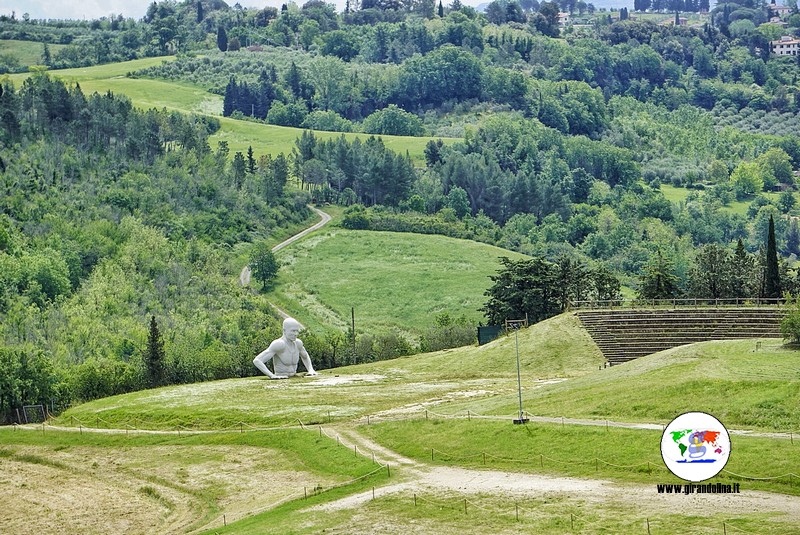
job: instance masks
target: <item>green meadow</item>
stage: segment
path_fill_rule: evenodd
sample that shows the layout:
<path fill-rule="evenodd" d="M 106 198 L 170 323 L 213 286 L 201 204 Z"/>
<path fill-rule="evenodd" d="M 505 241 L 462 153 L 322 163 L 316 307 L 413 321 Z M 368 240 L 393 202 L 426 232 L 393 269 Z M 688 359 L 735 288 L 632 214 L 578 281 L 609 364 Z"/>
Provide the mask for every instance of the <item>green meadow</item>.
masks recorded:
<path fill-rule="evenodd" d="M 277 253 L 282 266 L 272 297 L 278 305 L 313 327 L 333 326 L 345 331 L 351 320 L 351 307 L 355 308 L 356 328 L 371 332 L 388 329 L 407 330 L 411 334 L 420 332 L 432 323 L 438 314 L 446 311 L 453 317 L 464 316 L 475 324 L 484 317 L 479 310 L 486 300 L 483 292 L 492 284 L 489 278 L 500 266 L 499 257 L 522 258 L 522 255 L 484 244 L 440 236 L 402 233 L 352 231 L 339 228 L 332 228 L 316 233 Z"/>
<path fill-rule="evenodd" d="M 661 431 L 557 424 L 532 422 L 524 426 L 512 425 L 511 418 L 501 421 L 489 421 L 476 418 L 455 420 L 429 417 L 412 420 L 393 421 L 360 426 L 358 430 L 385 446 L 415 460 L 438 465 L 500 470 L 645 483 L 653 482 L 678 484 L 683 482 L 669 472 L 662 461 L 660 450 Z M 794 445 L 787 439 L 733 436 L 731 442 L 732 455 L 723 472 L 714 478 L 714 482 L 743 485 L 748 488 L 800 495 L 800 478 L 786 474 L 800 474 L 800 444 Z M 749 480 L 762 477 L 765 481 Z"/>
<path fill-rule="evenodd" d="M 685 188 L 677 187 L 667 184 L 662 184 L 659 189 L 664 195 L 666 199 L 673 203 L 681 203 L 686 201 L 689 196 L 694 190 L 690 190 Z M 734 201 L 721 207 L 721 210 L 737 215 L 746 216 L 750 205 L 752 203 L 752 199 L 741 201 Z M 774 192 L 763 192 L 762 195 L 774 203 L 778 200 L 779 194 Z M 702 197 L 705 193 L 697 191 Z"/>
<path fill-rule="evenodd" d="M 453 402 L 466 396 L 485 398 L 515 392 L 516 338 L 507 336 L 480 347 L 472 346 L 323 371 L 318 378 L 296 378 L 286 381 L 271 381 L 261 377 L 166 387 L 101 399 L 76 406 L 54 420 L 57 425 L 110 428 L 177 430 L 263 427 L 350 421 L 403 407 L 422 415 L 423 405 L 437 399 Z M 564 314 L 533 326 L 519 334 L 521 363 L 526 376 L 532 380 L 572 377 L 595 372 L 603 361 L 602 355 L 574 317 Z"/>

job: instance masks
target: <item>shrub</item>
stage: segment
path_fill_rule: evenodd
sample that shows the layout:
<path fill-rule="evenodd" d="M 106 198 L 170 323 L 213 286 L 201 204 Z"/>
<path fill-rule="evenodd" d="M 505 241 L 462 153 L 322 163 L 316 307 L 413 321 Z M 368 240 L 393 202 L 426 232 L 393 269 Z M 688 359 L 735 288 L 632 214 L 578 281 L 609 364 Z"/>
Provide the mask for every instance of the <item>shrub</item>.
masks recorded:
<path fill-rule="evenodd" d="M 781 332 L 784 339 L 792 343 L 800 343 L 800 296 L 796 296 L 793 300 L 791 295 L 788 294 L 786 304 L 787 313 L 781 322 Z"/>
<path fill-rule="evenodd" d="M 362 128 L 365 133 L 388 135 L 419 136 L 424 135 L 424 128 L 421 119 L 413 114 L 407 112 L 392 104 L 382 110 L 376 111 L 365 119 L 362 124 Z"/>
<path fill-rule="evenodd" d="M 366 213 L 364 206 L 359 204 L 357 204 L 347 208 L 344 212 L 344 216 L 341 225 L 345 228 L 355 230 L 364 230 L 369 229 L 370 225 L 369 219 Z"/>

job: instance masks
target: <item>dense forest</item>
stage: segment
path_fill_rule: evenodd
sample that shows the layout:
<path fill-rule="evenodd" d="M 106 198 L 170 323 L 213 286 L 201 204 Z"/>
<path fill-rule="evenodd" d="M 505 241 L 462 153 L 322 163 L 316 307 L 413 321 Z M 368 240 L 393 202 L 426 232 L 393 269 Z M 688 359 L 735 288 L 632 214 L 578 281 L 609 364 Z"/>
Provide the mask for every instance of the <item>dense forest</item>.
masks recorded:
<path fill-rule="evenodd" d="M 350 1 L 342 14 L 320 0 L 251 10 L 217 0 L 152 2 L 141 21 L 112 16 L 92 21 L 39 21 L 15 14 L 0 16 L 0 38 L 41 42 L 41 65 L 56 69 L 176 53 L 177 60 L 128 75 L 188 82 L 223 97 L 222 116 L 305 128 L 292 153 L 270 156 L 230 151 L 225 143 L 210 147 L 207 138 L 221 126 L 216 117 L 136 109 L 118 95 L 84 95 L 79 86 L 60 83 L 39 72 L 16 88 L 6 81 L 0 85 L 0 332 L 0 412 L 25 402 L 82 400 L 155 385 L 253 374 L 251 356 L 278 328 L 264 297 L 230 285 L 250 250 L 301 225 L 309 216 L 307 201 L 347 205 L 344 227 L 434 233 L 482 241 L 532 255 L 532 265 L 505 267 L 533 269 L 538 279 L 562 288 L 548 303 L 546 315 L 558 312 L 573 299 L 770 297 L 799 290 L 794 261 L 800 251 L 795 182 L 800 164 L 798 58 L 771 54 L 769 42 L 800 29 L 797 7 L 779 24 L 770 23 L 770 5 L 750 0 L 717 4 L 708 14 L 702 2 L 636 2 L 635 11 L 604 11 L 581 1 L 493 0 L 482 14 L 458 1 Z M 470 338 L 471 328 L 443 315 L 435 330 L 422 336 L 416 346 L 387 333 L 376 333 L 353 354 L 342 354 L 343 333 L 309 335 L 322 367 L 443 347 Z M 380 137 L 319 139 L 313 130 L 430 137 L 422 163 L 387 150 Z M 774 231 L 780 283 L 766 285 L 770 228 Z M 22 71 L 28 67 L 0 54 L 2 72 Z M 559 24 L 559 12 L 572 14 L 571 24 Z M 487 320 L 496 321 L 496 307 L 487 305 Z"/>

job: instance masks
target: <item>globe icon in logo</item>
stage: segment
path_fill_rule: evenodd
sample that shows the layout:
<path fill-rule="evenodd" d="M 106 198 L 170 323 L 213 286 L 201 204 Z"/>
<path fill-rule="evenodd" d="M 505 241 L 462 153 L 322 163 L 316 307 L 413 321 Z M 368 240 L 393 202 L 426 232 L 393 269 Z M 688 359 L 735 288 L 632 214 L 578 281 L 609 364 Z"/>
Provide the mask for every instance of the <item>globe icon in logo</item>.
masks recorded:
<path fill-rule="evenodd" d="M 715 417 L 703 412 L 687 412 L 675 418 L 664 430 L 661 441 L 661 453 L 666 466 L 676 476 L 687 481 L 700 482 L 716 476 L 725 466 L 729 458 L 731 447 L 728 431 Z"/>

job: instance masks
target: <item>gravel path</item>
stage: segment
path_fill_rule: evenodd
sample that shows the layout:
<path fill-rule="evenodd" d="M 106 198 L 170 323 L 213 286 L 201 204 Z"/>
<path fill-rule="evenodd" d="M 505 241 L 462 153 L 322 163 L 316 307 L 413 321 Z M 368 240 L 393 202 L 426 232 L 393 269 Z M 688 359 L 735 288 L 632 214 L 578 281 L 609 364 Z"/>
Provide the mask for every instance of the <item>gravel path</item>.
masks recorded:
<path fill-rule="evenodd" d="M 784 520 L 793 525 L 800 525 L 800 497 L 745 489 L 739 494 L 659 494 L 656 487 L 657 480 L 650 484 L 622 483 L 599 479 L 585 479 L 493 470 L 483 470 L 429 465 L 405 457 L 378 444 L 349 427 L 328 427 L 328 436 L 338 437 L 342 444 L 349 448 L 357 447 L 361 453 L 375 456 L 376 461 L 396 468 L 398 482 L 378 489 L 378 495 L 424 493 L 445 493 L 506 495 L 512 498 L 534 498 L 548 496 L 568 501 L 578 501 L 595 504 L 600 508 L 613 503 L 628 504 L 648 513 L 665 514 L 688 510 L 697 515 L 764 513 L 773 513 L 785 516 Z M 317 506 L 311 510 L 331 511 L 355 508 L 374 498 L 371 490 Z"/>

